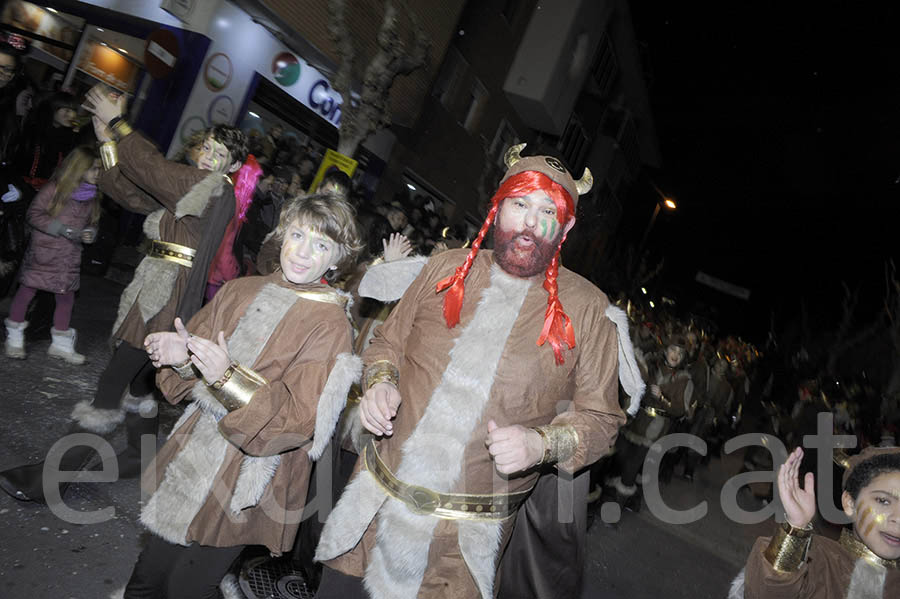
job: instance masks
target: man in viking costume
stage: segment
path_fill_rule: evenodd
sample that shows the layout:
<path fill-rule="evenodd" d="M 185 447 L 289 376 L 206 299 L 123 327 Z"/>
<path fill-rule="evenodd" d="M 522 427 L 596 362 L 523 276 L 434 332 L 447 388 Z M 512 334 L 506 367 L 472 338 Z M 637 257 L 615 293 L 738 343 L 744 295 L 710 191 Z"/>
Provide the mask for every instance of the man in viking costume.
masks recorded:
<path fill-rule="evenodd" d="M 245 545 L 264 545 L 275 556 L 291 549 L 305 502 L 312 462 L 324 454 L 352 386 L 362 372 L 362 361 L 352 354 L 352 330 L 346 309 L 347 297 L 326 284 L 351 268 L 361 245 L 352 209 L 345 200 L 329 194 L 317 194 L 289 202 L 284 206 L 276 233 L 281 248 L 279 269 L 272 274 L 231 280 L 185 326 L 177 319 L 174 332 L 150 334 L 143 345 L 159 371 L 156 381 L 169 403 L 192 400 L 151 467 L 144 471 L 144 486 L 151 493 L 141 512 L 140 521 L 152 534 L 137 562 L 124 595 L 126 599 L 218 597 L 217 586 Z"/>
<path fill-rule="evenodd" d="M 72 411 L 73 431 L 107 435 L 124 421 L 127 428 L 128 448 L 118 457 L 119 477 L 135 477 L 141 472 L 140 441 L 143 434 L 156 435 L 158 421 L 153 380 L 153 368 L 141 346 L 148 333 L 170 330 L 176 315 L 186 322 L 201 306 L 210 266 L 234 211 L 234 189 L 229 174 L 236 172 L 247 155 L 246 140 L 240 129 L 220 124 L 210 128 L 200 151 L 197 168 L 166 160 L 150 141 L 134 130 L 123 118 L 126 97 L 109 94 L 99 85 L 88 92 L 85 107 L 94 114 L 95 133 L 102 142 L 101 154 L 104 170 L 98 182 L 101 190 L 125 208 L 147 215 L 143 230 L 150 243 L 149 251 L 137 268 L 133 279 L 122 294 L 112 334 L 114 352 L 100 379 L 93 401 L 79 401 Z M 0 487 L 18 499 L 43 501 L 44 461 L 0 472 Z M 58 471 L 80 470 L 96 453 L 92 447 L 80 445 L 67 450 L 59 463 Z"/>
<path fill-rule="evenodd" d="M 573 224 L 577 197 L 592 185 L 589 171 L 577 182 L 556 158 L 545 156 L 521 157 L 522 144 L 507 152 L 507 170 L 471 250 L 450 250 L 430 258 L 363 354 L 365 394 L 359 405 L 359 425 L 382 438 L 363 442 L 356 473 L 327 520 L 315 558 L 326 563 L 318 598 L 493 597 L 497 565 L 517 510 L 538 478 L 538 467 L 552 464 L 570 473 L 608 453 L 625 416 L 618 403 L 617 366 L 629 363 L 637 371 L 627 333 L 627 317 L 593 284 L 559 265 L 559 250 Z M 478 251 L 496 219 L 494 250 Z M 625 388 L 633 394 L 640 378 L 633 375 Z"/>
<path fill-rule="evenodd" d="M 842 530 L 838 540 L 814 534 L 812 522 L 816 512 L 815 478 L 811 472 L 800 478 L 803 450 L 797 447 L 778 471 L 777 483 L 785 517 L 771 538 L 759 537 L 752 549 L 745 568 L 732 583 L 728 599 L 807 599 L 886 599 L 900 596 L 900 447 L 882 448 L 869 447 L 851 457 L 836 455 L 835 460 L 845 467 L 842 484 L 841 505 L 851 524 Z"/>

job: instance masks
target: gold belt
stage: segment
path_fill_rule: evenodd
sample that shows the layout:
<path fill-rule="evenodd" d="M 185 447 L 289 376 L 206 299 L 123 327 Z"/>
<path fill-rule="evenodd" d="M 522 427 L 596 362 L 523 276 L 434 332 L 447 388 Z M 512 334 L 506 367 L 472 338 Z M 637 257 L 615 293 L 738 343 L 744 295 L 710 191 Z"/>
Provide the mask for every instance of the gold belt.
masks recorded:
<path fill-rule="evenodd" d="M 378 454 L 373 440 L 363 448 L 363 462 L 368 470 L 389 495 L 402 501 L 416 514 L 431 515 L 445 519 L 505 519 L 514 515 L 516 510 L 527 497 L 531 489 L 507 494 L 474 494 L 442 493 L 423 487 L 406 483 L 398 479 L 384 463 Z"/>
<path fill-rule="evenodd" d="M 152 240 L 147 256 L 171 261 L 190 268 L 196 254 L 196 250 L 188 247 L 173 243 L 156 240 Z"/>

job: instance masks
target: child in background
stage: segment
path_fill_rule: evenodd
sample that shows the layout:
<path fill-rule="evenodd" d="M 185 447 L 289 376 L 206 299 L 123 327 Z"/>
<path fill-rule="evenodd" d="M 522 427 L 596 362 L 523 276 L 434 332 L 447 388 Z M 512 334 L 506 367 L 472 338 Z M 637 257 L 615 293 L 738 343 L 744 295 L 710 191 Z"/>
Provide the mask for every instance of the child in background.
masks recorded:
<path fill-rule="evenodd" d="M 816 513 L 815 479 L 812 473 L 806 474 L 802 489 L 798 481 L 803 452 L 799 447 L 793 451 L 778 472 L 777 483 L 786 518 L 772 538 L 759 538 L 753 548 L 744 571 L 732 584 L 729 599 L 804 598 L 840 599 L 849 598 L 884 599 L 900 597 L 900 448 L 868 448 L 846 460 L 846 470 L 843 477 L 841 504 L 852 525 L 843 530 L 838 541 L 813 534 L 811 523 Z"/>
<path fill-rule="evenodd" d="M 82 243 L 94 243 L 101 211 L 100 204 L 101 195 L 97 187 L 100 165 L 98 153 L 89 146 L 79 146 L 68 155 L 49 181 L 38 193 L 27 212 L 27 220 L 32 230 L 31 239 L 23 261 L 19 288 L 12 302 L 9 315 L 5 322 L 7 333 L 5 352 L 9 358 L 25 359 L 24 336 L 28 323 L 25 319 L 27 308 L 38 290 L 50 291 L 55 294 L 56 304 L 51 332 L 52 341 L 47 354 L 74 364 L 84 364 L 85 356 L 75 351 L 76 331 L 69 326 L 76 293 L 80 286 L 80 272 Z"/>

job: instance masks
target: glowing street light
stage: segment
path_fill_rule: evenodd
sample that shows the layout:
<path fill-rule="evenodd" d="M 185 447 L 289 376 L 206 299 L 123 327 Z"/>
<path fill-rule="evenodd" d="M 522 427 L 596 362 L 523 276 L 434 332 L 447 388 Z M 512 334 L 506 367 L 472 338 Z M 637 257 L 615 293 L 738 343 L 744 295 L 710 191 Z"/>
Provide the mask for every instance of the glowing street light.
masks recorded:
<path fill-rule="evenodd" d="M 654 184 L 652 184 L 654 189 L 660 197 L 660 201 L 656 202 L 651 218 L 640 242 L 638 254 L 640 255 L 650 232 L 660 211 L 663 206 L 668 210 L 673 211 L 677 208 L 677 204 L 674 198 L 666 195 Z"/>

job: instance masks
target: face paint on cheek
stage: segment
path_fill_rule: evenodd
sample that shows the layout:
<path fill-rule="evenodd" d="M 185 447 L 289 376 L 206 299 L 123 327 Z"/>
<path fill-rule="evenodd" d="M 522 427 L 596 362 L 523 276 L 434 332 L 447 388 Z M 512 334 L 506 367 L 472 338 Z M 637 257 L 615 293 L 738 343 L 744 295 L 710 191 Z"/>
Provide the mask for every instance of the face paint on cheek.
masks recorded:
<path fill-rule="evenodd" d="M 551 221 L 550 237 L 555 238 L 557 233 L 558 225 L 559 224 L 556 218 L 554 217 Z"/>
<path fill-rule="evenodd" d="M 546 220 L 542 220 L 540 224 L 541 232 L 541 237 L 543 238 L 547 238 L 547 233 L 548 229 L 547 222 Z"/>
<path fill-rule="evenodd" d="M 864 531 L 864 535 L 869 535 L 876 522 L 877 518 L 873 518 L 870 522 L 869 520 L 873 513 L 872 507 L 864 504 L 860 507 L 862 507 L 861 517 L 858 523 L 858 528 L 862 529 L 866 522 L 869 521 L 869 522 Z"/>

